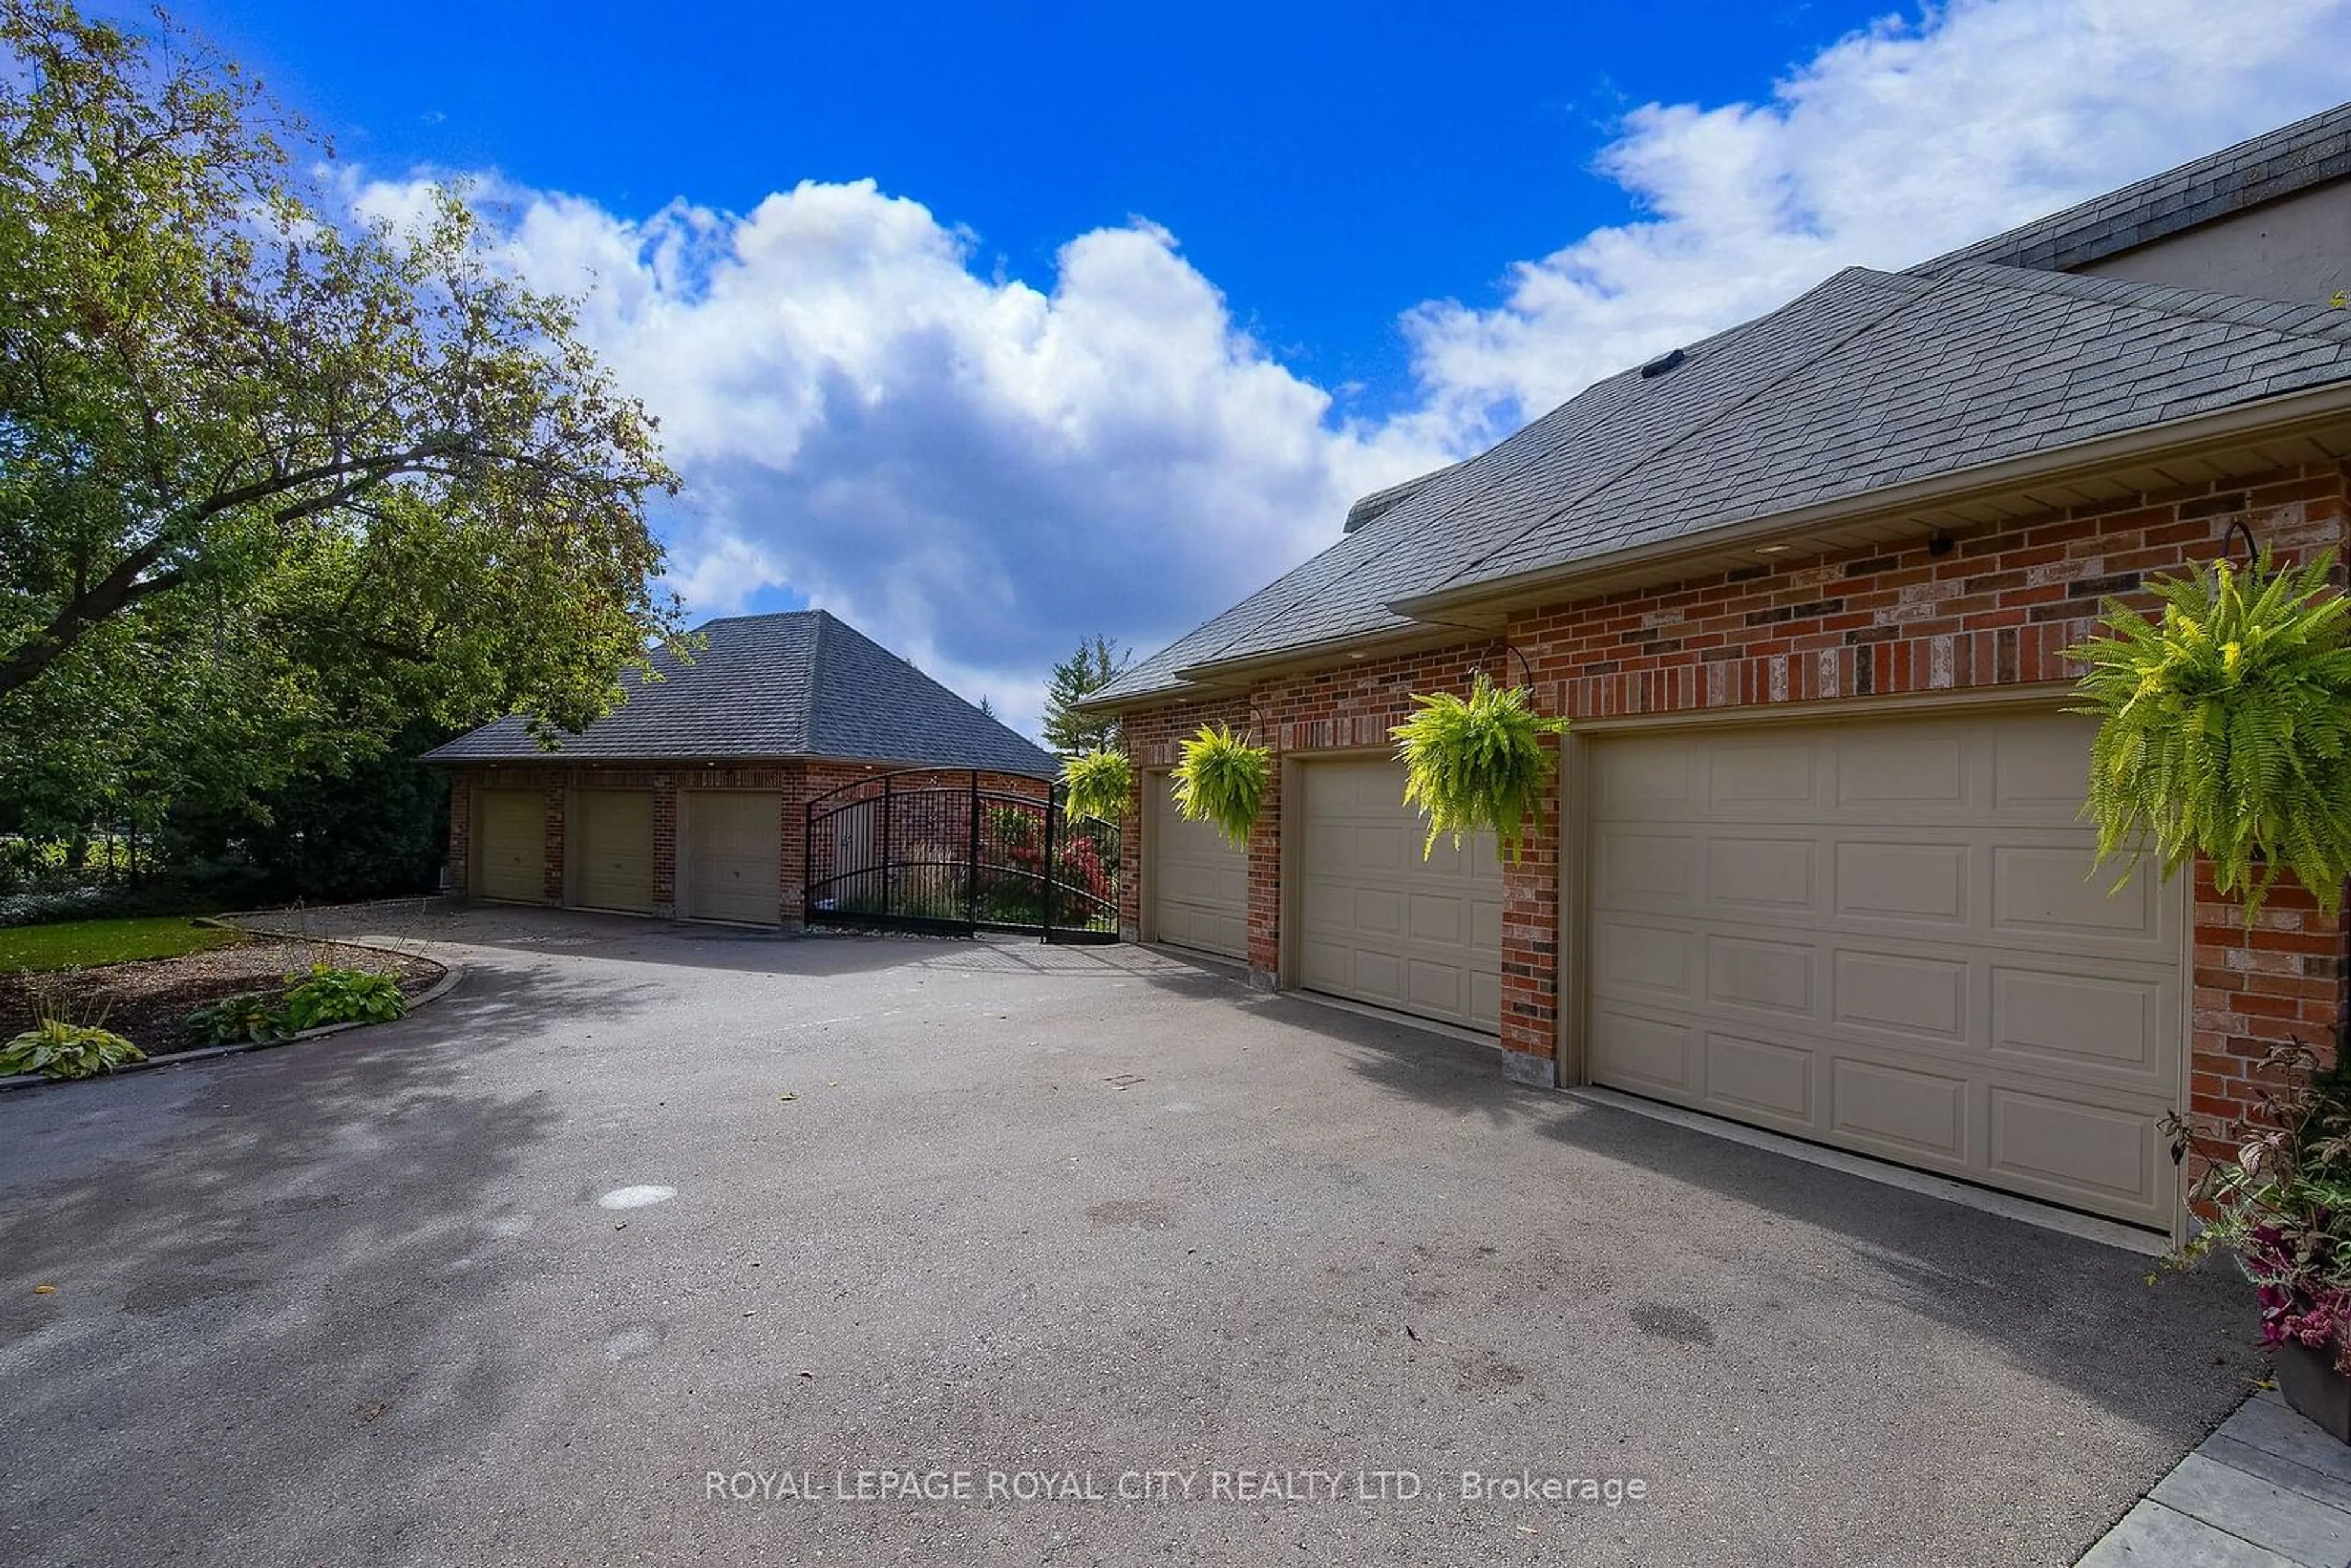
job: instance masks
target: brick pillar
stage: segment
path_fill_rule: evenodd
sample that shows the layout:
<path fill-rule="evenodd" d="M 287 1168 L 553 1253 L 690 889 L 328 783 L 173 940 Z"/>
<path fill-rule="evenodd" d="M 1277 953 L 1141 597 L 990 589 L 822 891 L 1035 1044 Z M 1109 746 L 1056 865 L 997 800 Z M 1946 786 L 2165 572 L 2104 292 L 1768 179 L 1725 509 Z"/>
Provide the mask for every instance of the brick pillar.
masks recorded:
<path fill-rule="evenodd" d="M 675 779 L 670 775 L 657 775 L 653 780 L 653 913 L 657 917 L 673 918 L 676 915 L 676 856 L 679 800 Z"/>
<path fill-rule="evenodd" d="M 549 904 L 560 904 L 565 901 L 566 833 L 566 789 L 560 786 L 552 786 L 546 792 L 546 824 L 542 896 Z"/>
<path fill-rule="evenodd" d="M 1121 820 L 1117 872 L 1118 919 L 1121 940 L 1128 942 L 1140 941 L 1140 868 L 1141 841 L 1146 804 L 1146 779 L 1141 761 L 1131 747 L 1127 747 L 1132 778 L 1126 805 Z"/>
<path fill-rule="evenodd" d="M 807 805 L 815 789 L 806 764 L 785 764 L 780 794 L 778 913 L 779 924 L 787 929 L 799 929 L 805 926 L 804 884 L 808 862 Z"/>
<path fill-rule="evenodd" d="M 453 901 L 465 902 L 470 895 L 470 820 L 474 781 L 469 775 L 453 772 L 447 776 L 449 792 L 448 811 L 448 841 L 444 894 Z"/>
<path fill-rule="evenodd" d="M 1561 780 L 1555 772 L 1542 801 L 1540 823 L 1522 835 L 1518 861 L 1504 860 L 1499 1033 L 1506 1071 L 1513 1078 L 1548 1087 L 1557 1086 L 1559 887 L 1562 824 Z"/>
<path fill-rule="evenodd" d="M 1248 850 L 1248 957 L 1251 985 L 1269 990 L 1279 988 L 1281 948 L 1281 800 L 1282 756 L 1278 750 L 1271 759 L 1266 792 Z"/>

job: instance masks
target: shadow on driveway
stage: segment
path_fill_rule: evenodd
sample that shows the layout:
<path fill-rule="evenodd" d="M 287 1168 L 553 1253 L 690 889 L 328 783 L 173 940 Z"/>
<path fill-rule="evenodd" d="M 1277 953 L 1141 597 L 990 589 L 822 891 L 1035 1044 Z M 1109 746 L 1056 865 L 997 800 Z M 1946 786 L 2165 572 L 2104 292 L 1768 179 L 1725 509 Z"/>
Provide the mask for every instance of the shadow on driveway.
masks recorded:
<path fill-rule="evenodd" d="M 496 1092 L 480 1071 L 552 1017 L 622 1021 L 650 1002 L 643 988 L 522 971 L 468 985 L 413 1019 L 272 1051 L 98 1082 L 22 1092 L 0 1102 L 0 1142 L 11 1201 L 0 1224 L 0 1389 L 16 1431 L 80 1434 L 71 1469 L 16 1463 L 0 1480 L 1 1514 L 70 1516 L 74 1492 L 155 1474 L 155 1455 L 216 1456 L 201 1503 L 207 1534 L 283 1517 L 284 1456 L 346 1452 L 392 1410 L 407 1437 L 455 1447 L 506 1418 L 529 1371 L 499 1351 L 512 1341 L 465 1329 L 505 1282 L 481 1233 L 515 1165 L 552 1133 L 562 1114 L 546 1092 Z M 276 1394 L 223 1426 L 215 1389 L 254 1382 L 257 1371 Z M 466 1348 L 420 1362 L 420 1345 Z M 273 1264 L 292 1255 L 305 1265 L 290 1276 Z"/>

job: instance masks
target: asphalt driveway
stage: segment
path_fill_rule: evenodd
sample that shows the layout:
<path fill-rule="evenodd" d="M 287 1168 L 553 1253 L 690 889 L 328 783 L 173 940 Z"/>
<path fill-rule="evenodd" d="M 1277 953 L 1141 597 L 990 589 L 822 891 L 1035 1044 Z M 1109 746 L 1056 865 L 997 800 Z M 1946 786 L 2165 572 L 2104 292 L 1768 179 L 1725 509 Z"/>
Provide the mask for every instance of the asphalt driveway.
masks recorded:
<path fill-rule="evenodd" d="M 2145 1258 L 1503 1081 L 1466 1046 L 1287 998 L 1140 950 L 757 936 L 520 912 L 423 918 L 407 932 L 461 943 L 469 975 L 451 998 L 400 1024 L 216 1063 L 0 1097 L 0 1560 L 21 1563 L 2068 1563 L 2231 1409 L 2257 1369 L 2236 1291 L 2210 1278 L 2144 1286 Z M 1613 1483 L 1617 1501 L 1464 1495 L 1464 1475 Z"/>

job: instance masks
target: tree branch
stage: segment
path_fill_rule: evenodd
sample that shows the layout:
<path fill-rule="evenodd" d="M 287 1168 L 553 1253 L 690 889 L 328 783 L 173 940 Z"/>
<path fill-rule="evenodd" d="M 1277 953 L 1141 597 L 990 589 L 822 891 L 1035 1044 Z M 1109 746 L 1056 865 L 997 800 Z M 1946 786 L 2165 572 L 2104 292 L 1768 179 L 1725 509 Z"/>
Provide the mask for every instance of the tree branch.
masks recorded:
<path fill-rule="evenodd" d="M 146 577 L 168 549 L 167 541 L 159 538 L 124 559 L 96 585 L 72 598 L 41 632 L 21 643 L 0 664 L 0 697 L 35 679 L 93 626 L 149 596 L 178 585 L 183 575 L 177 570 Z"/>

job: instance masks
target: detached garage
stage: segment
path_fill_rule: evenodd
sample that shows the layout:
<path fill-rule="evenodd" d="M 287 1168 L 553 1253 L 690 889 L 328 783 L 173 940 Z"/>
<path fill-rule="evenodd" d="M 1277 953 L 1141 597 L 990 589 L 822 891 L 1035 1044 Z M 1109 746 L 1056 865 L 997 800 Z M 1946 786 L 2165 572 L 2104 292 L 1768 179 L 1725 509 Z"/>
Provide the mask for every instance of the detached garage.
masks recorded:
<path fill-rule="evenodd" d="M 450 888 L 456 896 L 543 904 L 555 887 L 569 906 L 761 925 L 797 923 L 802 913 L 807 804 L 812 797 L 889 769 L 934 766 L 1046 779 L 1058 769 L 1051 755 L 823 611 L 716 620 L 698 629 L 701 643 L 690 663 L 663 649 L 653 656 L 660 680 L 623 679 L 625 701 L 549 752 L 518 716 L 486 725 L 426 755 L 452 771 Z"/>
<path fill-rule="evenodd" d="M 2093 723 L 2070 715 L 2038 713 L 1616 734 L 1592 740 L 1590 1075 L 1595 1082 L 2141 1223 L 2168 1225 L 2175 1199 L 2172 1162 L 2155 1124 L 2182 1093 L 2184 890 L 2145 874 L 2110 898 L 2111 873 L 2092 876 L 2093 831 L 2078 821 Z"/>

